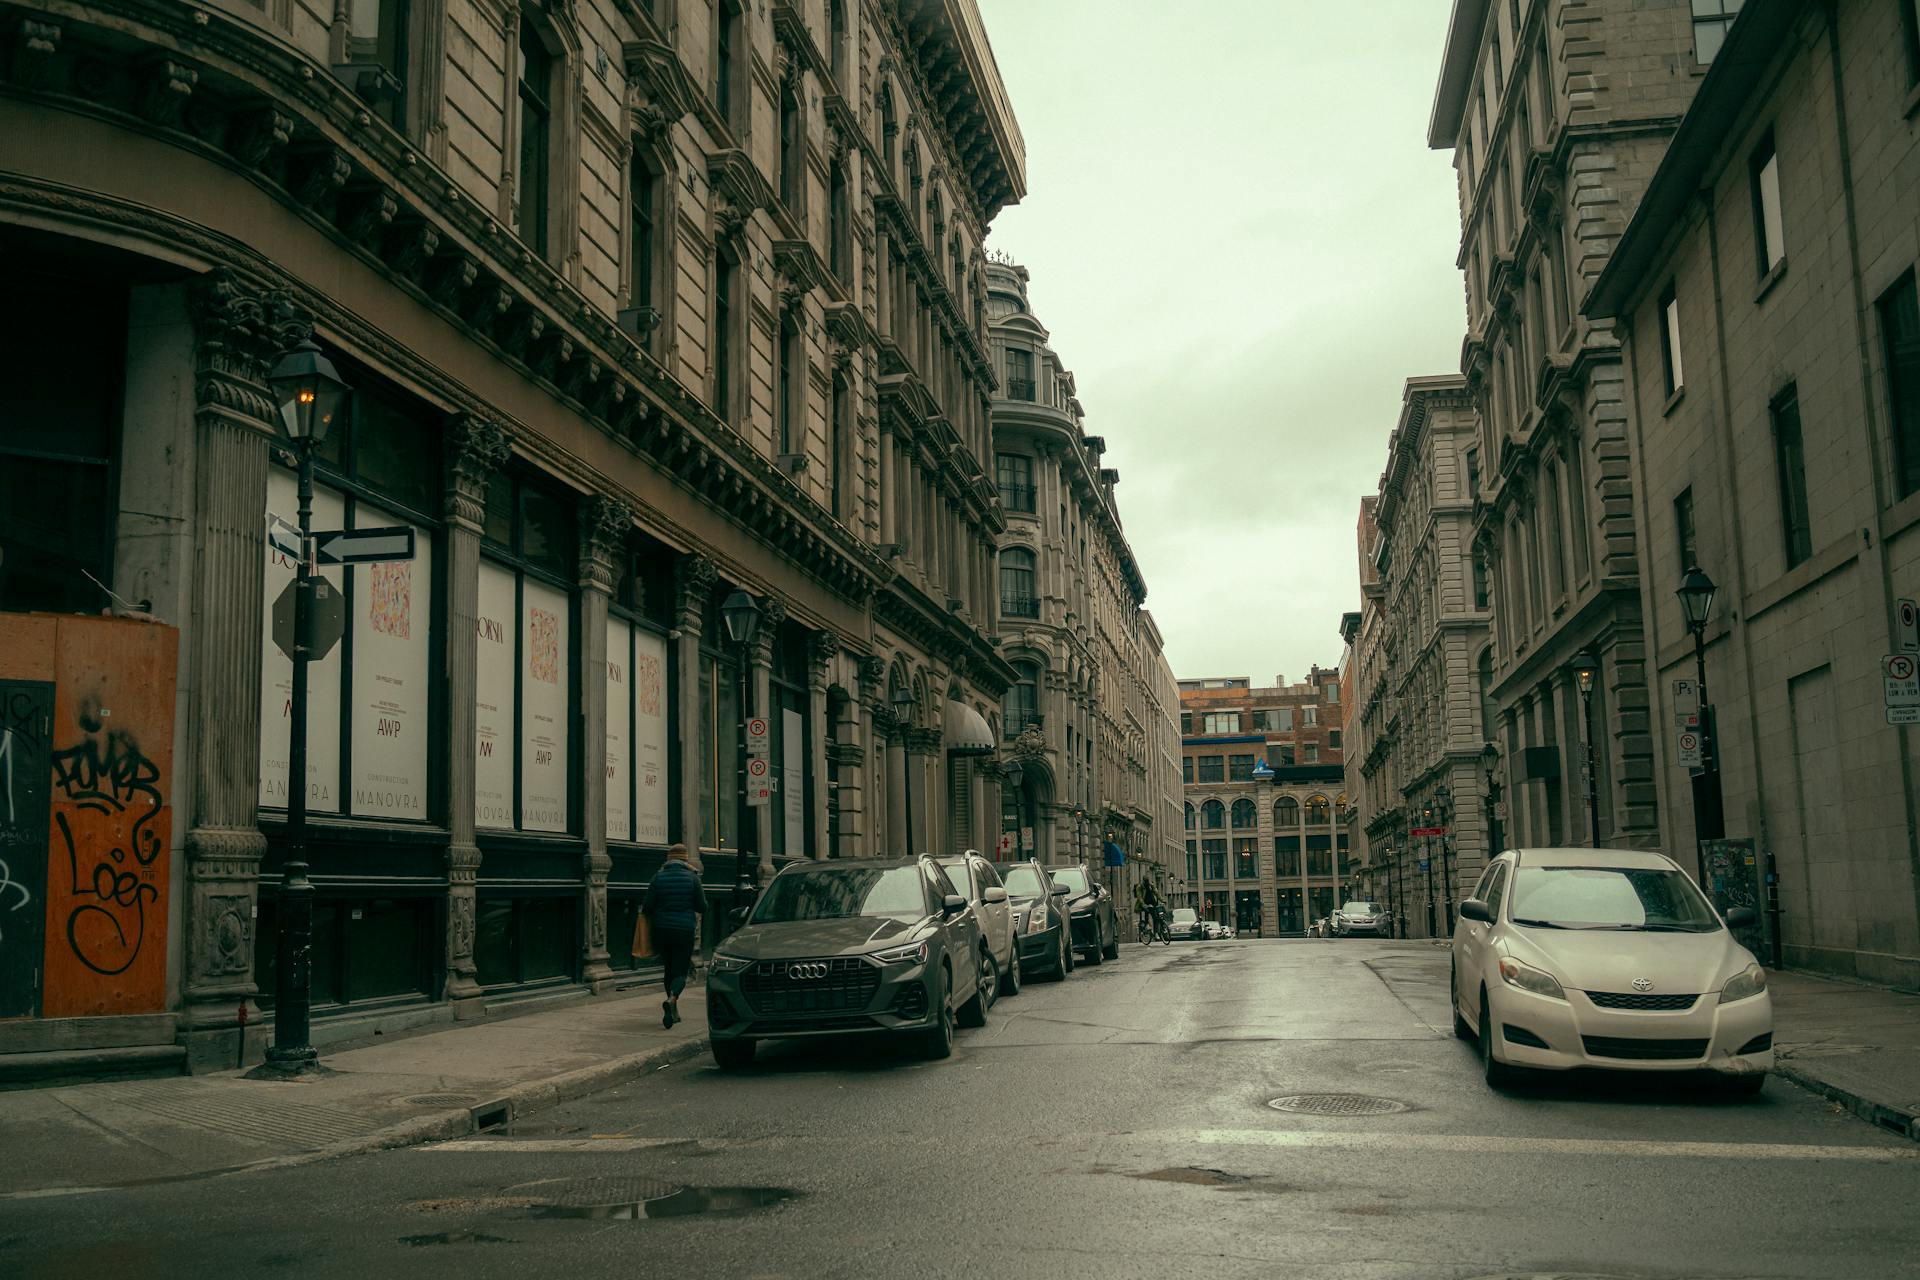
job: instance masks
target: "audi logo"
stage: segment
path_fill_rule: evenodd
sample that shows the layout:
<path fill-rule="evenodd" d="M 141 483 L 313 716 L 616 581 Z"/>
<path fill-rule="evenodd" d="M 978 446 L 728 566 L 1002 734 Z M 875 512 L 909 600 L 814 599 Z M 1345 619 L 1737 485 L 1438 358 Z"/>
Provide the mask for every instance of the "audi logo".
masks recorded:
<path fill-rule="evenodd" d="M 1641 992 L 1646 992 L 1651 990 L 1654 984 L 1649 978 L 1641 977 L 1632 980 L 1631 984 L 1636 991 Z"/>
<path fill-rule="evenodd" d="M 831 967 L 825 962 L 803 962 L 801 963 L 790 963 L 787 968 L 787 976 L 794 980 L 822 979 L 828 976 Z"/>

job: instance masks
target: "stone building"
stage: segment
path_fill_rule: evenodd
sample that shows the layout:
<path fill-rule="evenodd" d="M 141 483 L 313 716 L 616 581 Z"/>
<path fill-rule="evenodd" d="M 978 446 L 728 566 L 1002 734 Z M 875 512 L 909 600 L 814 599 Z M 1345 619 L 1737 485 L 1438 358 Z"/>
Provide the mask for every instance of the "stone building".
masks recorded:
<path fill-rule="evenodd" d="M 1490 597 L 1472 557 L 1473 502 L 1465 459 L 1476 443 L 1476 409 L 1463 377 L 1449 375 L 1408 379 L 1378 493 L 1362 516 L 1375 535 L 1363 554 L 1363 595 L 1377 617 L 1369 633 L 1365 609 L 1354 628 L 1360 639 L 1359 707 L 1348 710 L 1363 723 L 1359 796 L 1369 848 L 1380 851 L 1368 864 L 1381 868 L 1371 880 L 1400 922 L 1403 936 L 1451 936 L 1451 911 L 1487 860 L 1487 810 L 1481 799 L 1482 752 L 1491 729 L 1475 663 L 1485 651 Z"/>
<path fill-rule="evenodd" d="M 1586 648 L 1602 663 L 1594 701 L 1600 839 L 1643 846 L 1659 840 L 1629 454 L 1626 375 L 1612 328 L 1579 315 L 1578 303 L 1601 270 L 1732 18 L 1687 0 L 1455 0 L 1428 135 L 1428 145 L 1454 154 L 1463 227 L 1456 265 L 1464 271 L 1468 322 L 1461 367 L 1480 420 L 1477 440 L 1462 460 L 1475 509 L 1474 572 L 1487 581 L 1492 631 L 1475 676 L 1491 700 L 1515 843 L 1585 843 L 1588 839 L 1581 700 L 1567 666 Z"/>
<path fill-rule="evenodd" d="M 8 831 L 10 866 L 35 846 L 73 930 L 8 931 L 1 1050 L 145 1048 L 156 1066 L 225 1065 L 260 1052 L 285 838 L 288 663 L 272 642 L 269 603 L 291 572 L 263 535 L 292 499 L 265 375 L 290 346 L 311 335 L 355 390 L 350 414 L 319 451 L 316 527 L 410 526 L 420 551 L 410 564 L 327 570 L 349 614 L 342 643 L 314 667 L 308 788 L 318 901 L 312 978 L 321 1040 L 385 1019 L 455 1017 L 523 992 L 607 985 L 627 954 L 637 896 L 672 839 L 696 845 L 718 909 L 738 873 L 796 857 L 876 855 L 989 842 L 1000 802 L 987 723 L 1015 676 L 992 642 L 994 555 L 1005 525 L 992 483 L 982 235 L 1024 186 L 1022 144 L 973 0 L 520 0 L 33 3 L 0 13 L 0 255 L 9 265 L 0 424 L 0 692 L 29 719 L 51 697 L 52 815 L 109 766 L 140 787 L 99 802 L 144 808 L 131 861 L 108 830 L 54 823 Z M 741 685 L 770 722 L 773 803 L 744 805 Z M 737 587 L 758 599 L 759 633 L 744 652 L 726 641 L 718 605 Z M 106 611 L 156 620 L 89 633 L 78 617 Z M 127 865 L 98 902 L 81 868 Z M 144 959 L 109 952 L 107 937 L 137 938 Z"/>
<path fill-rule="evenodd" d="M 1695 834 L 1712 821 L 1706 774 L 1679 758 L 1673 681 L 1696 677 L 1694 641 L 1675 591 L 1694 565 L 1719 586 L 1704 633 L 1706 690 L 1715 718 L 1726 836 L 1753 842 L 1761 868 L 1777 876 L 1781 957 L 1788 963 L 1905 987 L 1920 986 L 1920 879 L 1912 728 L 1889 723 L 1882 660 L 1920 642 L 1900 625 L 1899 600 L 1920 597 L 1920 201 L 1920 160 L 1912 120 L 1920 95 L 1920 26 L 1913 3 L 1748 1 L 1587 303 L 1588 313 L 1623 334 L 1653 732 L 1651 776 L 1661 787 L 1660 843 L 1691 869 Z"/>
<path fill-rule="evenodd" d="M 1007 766 L 1019 766 L 1003 795 L 1004 857 L 1030 851 L 1047 861 L 1100 861 L 1105 841 L 1117 843 L 1130 861 L 1154 857 L 1167 836 L 1162 825 L 1179 784 L 1156 769 L 1161 719 L 1170 715 L 1161 675 L 1169 674 L 1157 629 L 1144 608 L 1146 585 L 1121 526 L 1115 492 L 1119 472 L 1102 465 L 1105 440 L 1087 433 L 1073 375 L 1060 360 L 1027 300 L 1027 269 L 997 255 L 986 263 L 987 314 L 993 360 L 1002 377 L 991 414 L 996 485 L 1006 525 L 998 547 L 998 636 L 1013 675 L 999 719 Z"/>
<path fill-rule="evenodd" d="M 1180 680 L 1186 878 L 1184 905 L 1196 907 L 1206 919 L 1265 936 L 1298 934 L 1338 906 L 1343 864 L 1349 852 L 1344 783 L 1340 672 L 1315 666 L 1305 681 L 1255 688 L 1247 676 Z"/>

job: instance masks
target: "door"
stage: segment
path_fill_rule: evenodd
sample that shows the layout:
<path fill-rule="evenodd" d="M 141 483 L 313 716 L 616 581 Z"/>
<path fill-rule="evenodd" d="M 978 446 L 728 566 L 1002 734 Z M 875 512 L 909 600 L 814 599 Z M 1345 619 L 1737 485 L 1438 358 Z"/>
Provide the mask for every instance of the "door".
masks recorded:
<path fill-rule="evenodd" d="M 1487 969 L 1494 926 L 1460 917 L 1456 924 L 1457 965 L 1455 973 L 1459 1006 L 1476 1022 L 1479 1018 L 1478 987 L 1485 981 L 1491 990 L 1494 981 Z M 1485 873 L 1474 895 L 1485 901 L 1498 921 L 1509 863 L 1495 862 Z"/>
<path fill-rule="evenodd" d="M 985 902 L 986 891 L 991 888 L 1004 888 L 999 877 L 991 865 L 984 860 L 976 860 L 970 863 L 982 903 L 982 914 L 990 951 L 1003 970 L 1011 967 L 1013 942 L 1011 903 L 1004 898 L 998 902 Z"/>
<path fill-rule="evenodd" d="M 54 689 L 52 683 L 0 681 L 0 1018 L 33 1017 L 40 1014 L 50 829 L 51 729 Z"/>

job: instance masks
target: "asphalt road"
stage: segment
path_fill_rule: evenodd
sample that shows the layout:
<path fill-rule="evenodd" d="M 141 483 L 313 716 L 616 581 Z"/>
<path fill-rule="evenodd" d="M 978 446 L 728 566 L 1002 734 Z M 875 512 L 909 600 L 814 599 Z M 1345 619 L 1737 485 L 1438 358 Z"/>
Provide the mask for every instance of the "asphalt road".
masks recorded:
<path fill-rule="evenodd" d="M 0 1201 L 0 1276 L 270 1276 L 693 1277 L 960 1276 L 1401 1277 L 1564 1276 L 1703 1277 L 1920 1276 L 1920 1147 L 1880 1133 L 1782 1081 L 1754 1100 L 1641 1079 L 1559 1081 L 1498 1095 L 1479 1081 L 1470 1050 L 1448 1034 L 1444 951 L 1427 945 L 1357 940 L 1125 946 L 1121 960 L 1010 996 L 941 1063 L 920 1063 L 884 1044 L 782 1045 L 747 1074 L 721 1075 L 704 1058 L 535 1117 L 511 1133 L 318 1165 L 85 1195 Z M 1405 1107 L 1372 1117 L 1293 1114 L 1269 1106 L 1279 1096 L 1318 1092 L 1365 1095 Z"/>

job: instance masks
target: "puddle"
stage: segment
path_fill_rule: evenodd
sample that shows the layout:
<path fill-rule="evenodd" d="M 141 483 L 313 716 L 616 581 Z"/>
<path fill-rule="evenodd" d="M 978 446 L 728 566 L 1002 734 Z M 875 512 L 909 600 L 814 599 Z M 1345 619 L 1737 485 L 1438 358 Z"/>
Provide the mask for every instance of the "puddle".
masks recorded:
<path fill-rule="evenodd" d="M 550 1219 L 640 1220 L 712 1214 L 736 1214 L 775 1205 L 797 1198 L 800 1193 L 784 1188 L 750 1187 L 684 1187 L 667 1194 L 625 1203 L 587 1204 L 540 1203 L 528 1206 L 525 1213 L 533 1218 Z"/>
<path fill-rule="evenodd" d="M 509 1239 L 473 1231 L 461 1231 L 409 1236 L 399 1238 L 400 1243 L 413 1247 L 475 1243 L 513 1243 Z"/>

